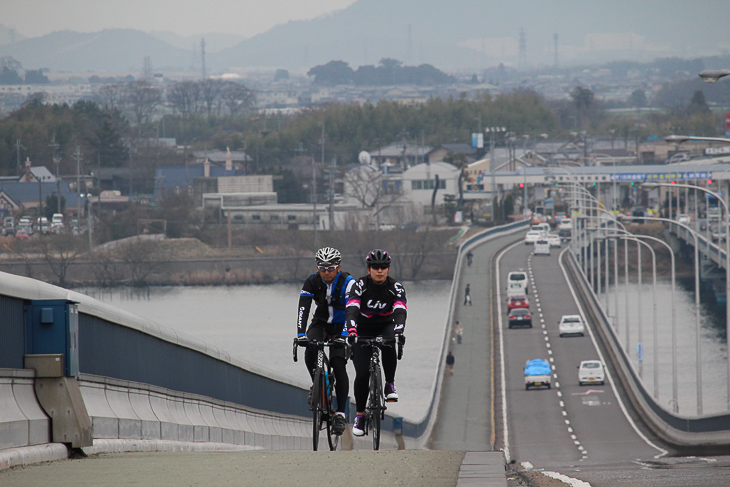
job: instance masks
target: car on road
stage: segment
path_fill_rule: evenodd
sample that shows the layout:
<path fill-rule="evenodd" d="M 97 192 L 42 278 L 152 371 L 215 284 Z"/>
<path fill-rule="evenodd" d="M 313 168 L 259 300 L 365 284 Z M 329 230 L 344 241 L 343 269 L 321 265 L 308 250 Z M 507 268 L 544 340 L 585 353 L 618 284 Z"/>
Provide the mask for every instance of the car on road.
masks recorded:
<path fill-rule="evenodd" d="M 533 254 L 536 255 L 550 255 L 550 250 L 551 246 L 549 242 L 545 238 L 539 240 L 534 243 L 534 247 Z"/>
<path fill-rule="evenodd" d="M 571 230 L 572 228 L 572 219 L 567 217 L 564 217 L 559 221 L 558 226 L 558 230 Z"/>
<path fill-rule="evenodd" d="M 545 359 L 537 358 L 539 359 L 528 360 L 525 366 L 524 373 L 525 389 L 528 390 L 532 387 L 540 387 L 544 386 L 550 389 L 551 387 L 551 378 L 552 370 L 550 365 Z"/>
<path fill-rule="evenodd" d="M 518 308 L 510 311 L 508 318 L 508 325 L 510 329 L 514 327 L 527 327 L 532 328 L 532 321 L 531 317 L 530 310 L 525 308 Z"/>
<path fill-rule="evenodd" d="M 546 239 L 551 247 L 561 247 L 562 241 L 560 235 L 553 233 L 549 233 Z"/>
<path fill-rule="evenodd" d="M 526 233 L 524 240 L 526 246 L 527 245 L 533 244 L 537 241 L 543 238 L 543 232 L 541 231 L 535 230 L 531 230 Z"/>
<path fill-rule="evenodd" d="M 518 281 L 508 282 L 507 292 L 507 296 L 518 295 L 525 295 L 527 294 L 526 290 L 525 283 Z"/>
<path fill-rule="evenodd" d="M 587 384 L 605 384 L 605 373 L 603 365 L 599 360 L 585 360 L 580 362 L 578 369 L 578 381 L 580 386 Z"/>
<path fill-rule="evenodd" d="M 678 223 L 686 225 L 690 225 L 691 221 L 691 219 L 689 215 L 683 213 L 678 215 L 676 219 Z"/>
<path fill-rule="evenodd" d="M 585 332 L 585 327 L 581 315 L 563 315 L 559 323 L 559 336 L 561 337 L 574 335 L 577 336 L 584 336 Z"/>
<path fill-rule="evenodd" d="M 529 309 L 529 301 L 526 295 L 513 295 L 508 297 L 507 306 L 508 312 L 518 308 L 522 308 Z"/>
<path fill-rule="evenodd" d="M 30 233 L 26 227 L 21 227 L 16 231 L 15 236 L 15 238 L 19 240 L 29 240 L 30 238 Z"/>
<path fill-rule="evenodd" d="M 520 270 L 516 271 L 512 271 L 508 273 L 507 277 L 508 289 L 511 284 L 515 283 L 519 283 L 525 288 L 525 292 L 520 294 L 529 294 L 528 287 L 528 279 L 527 274 L 524 270 Z"/>
<path fill-rule="evenodd" d="M 721 225 L 716 225 L 711 228 L 711 238 L 713 242 L 721 242 L 725 240 L 727 232 L 725 227 Z"/>

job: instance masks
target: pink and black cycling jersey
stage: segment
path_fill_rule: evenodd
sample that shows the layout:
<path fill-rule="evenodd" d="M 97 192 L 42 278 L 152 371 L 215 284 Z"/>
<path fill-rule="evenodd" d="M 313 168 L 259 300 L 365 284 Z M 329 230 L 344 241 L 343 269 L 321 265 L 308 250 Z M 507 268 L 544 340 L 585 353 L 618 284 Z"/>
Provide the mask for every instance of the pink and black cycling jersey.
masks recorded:
<path fill-rule="evenodd" d="M 348 295 L 346 314 L 346 326 L 348 330 L 361 328 L 378 327 L 385 324 L 395 323 L 395 333 L 403 333 L 407 316 L 407 308 L 406 291 L 402 284 L 389 276 L 383 284 L 375 284 L 368 275 L 358 279 Z"/>

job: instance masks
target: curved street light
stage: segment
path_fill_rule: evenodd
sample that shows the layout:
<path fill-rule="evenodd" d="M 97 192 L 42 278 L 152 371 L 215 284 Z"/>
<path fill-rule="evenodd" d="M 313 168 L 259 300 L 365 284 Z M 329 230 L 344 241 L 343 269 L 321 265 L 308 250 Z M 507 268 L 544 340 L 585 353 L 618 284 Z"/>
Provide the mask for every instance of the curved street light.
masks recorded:
<path fill-rule="evenodd" d="M 704 70 L 699 73 L 699 77 L 703 79 L 706 82 L 713 83 L 717 81 L 721 78 L 730 75 L 730 71 L 726 70 Z"/>
<path fill-rule="evenodd" d="M 697 189 L 714 196 L 723 206 L 725 211 L 724 216 L 724 227 L 726 232 L 730 223 L 728 212 L 728 204 L 719 194 L 700 186 L 687 184 L 671 184 L 650 182 L 642 183 L 642 188 L 648 189 L 652 189 L 660 187 L 681 187 Z M 726 341 L 730 344 L 730 304 L 728 300 L 730 297 L 730 239 L 726 234 L 725 243 L 725 267 L 726 293 L 725 297 L 726 301 Z M 727 356 L 727 375 L 726 379 L 727 385 L 727 407 L 730 408 L 730 347 L 728 347 Z"/>

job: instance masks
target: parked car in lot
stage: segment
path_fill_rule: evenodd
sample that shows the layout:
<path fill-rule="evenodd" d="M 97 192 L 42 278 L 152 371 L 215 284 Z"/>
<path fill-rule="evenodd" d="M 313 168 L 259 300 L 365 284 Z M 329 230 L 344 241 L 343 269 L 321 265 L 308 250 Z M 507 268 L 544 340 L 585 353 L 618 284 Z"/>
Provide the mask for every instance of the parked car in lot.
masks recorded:
<path fill-rule="evenodd" d="M 547 240 L 543 238 L 543 239 L 539 240 L 534 243 L 534 247 L 533 254 L 536 255 L 550 255 L 550 248 L 551 248 L 550 244 Z"/>
<path fill-rule="evenodd" d="M 520 294 L 529 294 L 528 287 L 528 280 L 527 273 L 523 270 L 519 269 L 521 270 L 509 272 L 507 276 L 508 288 L 511 283 L 519 283 L 525 288 L 525 292 Z"/>
<path fill-rule="evenodd" d="M 537 241 L 543 238 L 543 234 L 541 231 L 533 230 L 527 232 L 524 239 L 525 245 L 528 245 L 533 244 Z"/>
<path fill-rule="evenodd" d="M 523 308 L 529 309 L 529 301 L 526 295 L 514 295 L 508 297 L 507 308 L 509 312 L 514 309 Z"/>
<path fill-rule="evenodd" d="M 532 328 L 532 322 L 531 315 L 529 309 L 523 308 L 518 308 L 510 311 L 508 317 L 508 325 L 510 329 L 514 327 L 527 327 Z"/>
<path fill-rule="evenodd" d="M 579 385 L 598 383 L 605 384 L 605 373 L 603 365 L 599 360 L 583 360 L 578 367 L 578 379 Z"/>
<path fill-rule="evenodd" d="M 552 371 L 550 365 L 546 360 L 538 358 L 526 362 L 524 373 L 525 389 L 528 390 L 532 387 L 543 387 L 551 388 L 551 377 Z"/>
<path fill-rule="evenodd" d="M 559 323 L 559 336 L 561 337 L 573 335 L 580 336 L 584 336 L 585 330 L 585 326 L 582 319 L 581 315 L 563 315 Z"/>
<path fill-rule="evenodd" d="M 551 247 L 561 247 L 562 241 L 561 242 L 561 237 L 557 234 L 552 233 L 548 235 L 546 239 Z"/>

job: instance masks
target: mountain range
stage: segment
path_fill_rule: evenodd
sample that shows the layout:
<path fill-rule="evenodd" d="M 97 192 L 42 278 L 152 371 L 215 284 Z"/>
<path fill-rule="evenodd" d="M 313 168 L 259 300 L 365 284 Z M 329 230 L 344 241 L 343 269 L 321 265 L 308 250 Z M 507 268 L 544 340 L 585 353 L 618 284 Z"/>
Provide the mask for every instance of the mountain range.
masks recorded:
<path fill-rule="evenodd" d="M 381 58 L 394 58 L 410 65 L 428 63 L 449 72 L 476 71 L 502 63 L 521 68 L 560 65 L 597 64 L 613 60 L 647 61 L 660 57 L 698 57 L 719 54 L 730 50 L 730 11 L 725 0 L 641 0 L 559 0 L 551 1 L 517 0 L 358 0 L 347 8 L 312 20 L 286 22 L 249 39 L 229 34 L 210 34 L 206 36 L 206 66 L 210 74 L 264 67 L 305 71 L 313 66 L 340 59 L 354 67 L 378 63 Z M 21 62 L 26 69 L 48 68 L 53 71 L 141 71 L 145 56 L 149 56 L 154 70 L 163 71 L 199 69 L 201 63 L 200 38 L 161 32 L 147 33 L 131 29 L 109 29 L 93 33 L 62 31 L 35 38 L 15 37 L 15 42 L 0 44 L 0 57 L 11 56 Z M 0 35 L 8 30 L 0 27 Z"/>

